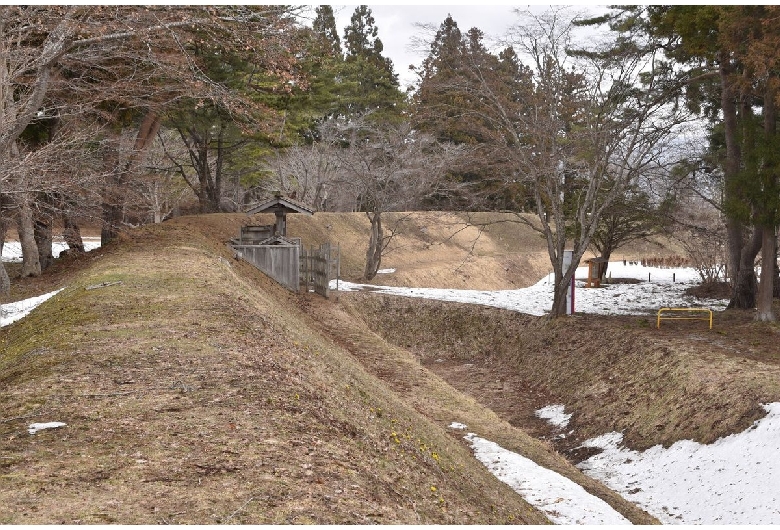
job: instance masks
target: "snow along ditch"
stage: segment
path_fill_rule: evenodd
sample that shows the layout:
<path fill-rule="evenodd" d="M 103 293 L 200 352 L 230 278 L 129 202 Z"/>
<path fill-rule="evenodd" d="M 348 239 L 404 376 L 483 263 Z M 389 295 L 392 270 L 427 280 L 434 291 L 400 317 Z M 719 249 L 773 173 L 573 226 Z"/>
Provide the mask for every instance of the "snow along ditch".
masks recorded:
<path fill-rule="evenodd" d="M 565 525 L 627 525 L 632 523 L 604 501 L 588 493 L 582 486 L 555 472 L 539 465 L 531 460 L 511 451 L 505 449 L 495 443 L 479 437 L 473 433 L 469 433 L 464 437 L 471 445 L 476 458 L 481 462 L 500 480 L 508 485 L 529 503 L 544 513 L 553 523 Z M 468 426 L 454 422 L 449 428 L 464 430 Z"/>
<path fill-rule="evenodd" d="M 581 446 L 602 449 L 600 453 L 582 462 L 578 466 L 583 472 L 598 480 L 656 517 L 665 524 L 763 524 L 780 524 L 780 491 L 778 479 L 780 473 L 780 402 L 762 405 L 768 414 L 743 432 L 726 436 L 707 446 L 688 439 L 678 441 L 665 450 L 660 444 L 641 452 L 622 447 L 622 434 L 613 432 L 585 441 Z M 555 425 L 555 417 L 548 422 Z"/>
<path fill-rule="evenodd" d="M 658 445 L 640 453 L 621 446 L 622 434 L 613 432 L 585 441 L 582 446 L 600 448 L 602 452 L 580 463 L 578 467 L 667 524 L 780 524 L 780 491 L 777 487 L 780 467 L 780 402 L 763 405 L 769 414 L 744 432 L 728 436 L 706 446 L 686 439 L 666 449 Z M 621 514 L 568 479 L 473 433 L 465 435 L 478 459 L 498 478 L 507 484 L 558 524 L 631 524 Z M 662 306 L 696 306 L 696 301 L 683 295 L 684 289 L 698 281 L 692 269 L 660 269 L 610 263 L 610 269 L 616 277 L 645 277 L 649 272 L 651 281 L 637 284 L 615 284 L 599 289 L 577 289 L 575 297 L 577 311 L 601 314 L 647 314 Z M 340 289 L 347 291 L 368 288 L 382 293 L 490 305 L 542 316 L 551 303 L 552 289 L 549 276 L 530 288 L 507 291 L 462 291 L 450 289 L 423 289 L 369 286 L 340 282 Z M 60 291 L 0 306 L 0 327 L 16 321 Z M 566 427 L 571 414 L 565 414 L 563 405 L 551 405 L 536 412 L 559 429 Z M 726 304 L 718 299 L 702 303 L 713 309 L 722 309 Z M 450 428 L 466 429 L 466 425 L 454 424 Z M 587 273 L 578 268 L 577 276 Z"/>
<path fill-rule="evenodd" d="M 780 524 L 780 417 L 780 403 L 762 404 L 768 414 L 745 431 L 722 438 L 707 446 L 690 440 L 682 440 L 665 449 L 659 445 L 640 453 L 621 446 L 622 434 L 615 432 L 585 441 L 582 446 L 600 448 L 602 452 L 580 463 L 579 468 L 667 524 Z M 704 307 L 717 311 L 725 309 L 727 301 L 698 299 L 683 294 L 686 289 L 699 283 L 698 273 L 692 268 L 658 268 L 611 261 L 609 271 L 616 278 L 635 278 L 640 283 L 603 285 L 600 289 L 582 289 L 584 282 L 576 279 L 575 311 L 592 314 L 617 315 L 654 315 L 660 307 Z M 466 438 L 472 445 L 475 455 L 498 477 L 556 522 L 563 524 L 596 524 L 600 518 L 609 525 L 614 514 L 593 505 L 590 500 L 549 478 L 530 461 L 470 433 Z M 524 289 L 493 291 L 394 287 L 338 282 L 341 291 L 365 290 L 378 293 L 493 306 L 539 316 L 548 312 L 552 302 L 552 277 L 548 275 L 536 284 Z M 561 405 L 551 405 L 536 412 L 560 430 L 565 428 L 570 417 Z M 574 277 L 587 276 L 587 268 L 579 267 Z"/>

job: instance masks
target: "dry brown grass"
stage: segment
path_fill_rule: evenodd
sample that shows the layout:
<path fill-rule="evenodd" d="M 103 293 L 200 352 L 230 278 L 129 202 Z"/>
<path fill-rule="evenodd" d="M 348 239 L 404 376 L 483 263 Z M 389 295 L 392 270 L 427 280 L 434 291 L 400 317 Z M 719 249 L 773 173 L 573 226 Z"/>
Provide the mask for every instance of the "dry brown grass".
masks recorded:
<path fill-rule="evenodd" d="M 712 332 L 702 322 L 666 322 L 660 330 L 643 317 L 576 316 L 551 322 L 544 319 L 491 308 L 358 293 L 350 296 L 356 312 L 386 339 L 417 354 L 423 364 L 463 392 L 475 396 L 509 422 L 543 438 L 553 434 L 543 422 L 534 417 L 534 411 L 548 404 L 563 403 L 574 416 L 569 428 L 575 432 L 555 445 L 575 462 L 588 455 L 575 449 L 585 439 L 614 430 L 624 433 L 626 443 L 635 450 L 688 438 L 708 444 L 723 436 L 743 430 L 765 414 L 759 403 L 780 401 L 780 354 L 775 346 L 780 326 L 755 322 L 749 312 L 728 312 L 717 315 Z"/>
<path fill-rule="evenodd" d="M 448 288 L 511 289 L 526 287 L 535 283 L 551 270 L 545 239 L 519 222 L 514 214 L 477 213 L 417 212 L 385 214 L 386 231 L 395 230 L 396 235 L 382 260 L 381 268 L 393 268 L 397 271 L 391 275 L 379 275 L 370 283 L 397 286 Z M 361 281 L 369 230 L 369 222 L 363 213 L 341 214 L 319 213 L 312 217 L 292 215 L 288 217 L 289 233 L 301 237 L 309 244 L 317 244 L 328 241 L 339 243 L 343 249 L 342 278 L 351 281 Z M 679 248 L 666 242 L 662 244 L 638 242 L 615 254 L 614 259 L 638 259 L 648 256 L 663 256 L 680 254 Z M 260 224 L 272 222 L 272 216 L 254 216 L 251 221 Z"/>
<path fill-rule="evenodd" d="M 138 231 L 83 263 L 83 271 L 55 281 L 17 282 L 15 293 L 63 281 L 67 289 L 22 321 L 0 330 L 0 451 L 0 521 L 7 523 L 463 523 L 546 523 L 546 519 L 493 477 L 471 455 L 466 443 L 435 416 L 436 399 L 458 395 L 451 388 L 430 399 L 431 407 L 413 408 L 404 393 L 371 374 L 358 360 L 322 333 L 300 309 L 311 301 L 276 286 L 246 263 L 234 261 L 223 242 L 236 232 L 243 216 L 213 216 L 183 219 Z M 35 421 L 65 421 L 68 427 L 28 435 L 26 425 Z M 99 289 L 85 289 L 100 283 L 113 284 Z"/>
<path fill-rule="evenodd" d="M 40 279 L 13 279 L 12 301 L 66 286 L 66 290 L 22 321 L 0 331 L 0 523 L 48 523 L 545 523 L 546 519 L 488 473 L 472 456 L 461 434 L 446 428 L 453 421 L 576 480 L 639 524 L 656 520 L 580 473 L 547 442 L 538 441 L 550 433 L 531 413 L 555 399 L 575 412 L 577 436 L 623 427 L 636 446 L 689 434 L 702 438 L 737 428 L 756 415 L 754 399 L 774 397 L 773 366 L 758 369 L 748 356 L 729 356 L 746 332 L 740 331 L 687 339 L 672 335 L 653 335 L 630 319 L 572 318 L 573 328 L 493 309 L 346 293 L 330 301 L 289 293 L 243 262 L 234 261 L 225 244 L 242 223 L 270 223 L 270 217 L 234 214 L 182 218 L 133 232 L 114 246 L 60 261 Z M 391 214 L 386 222 L 399 232 L 381 266 L 398 270 L 393 276 L 379 276 L 375 283 L 437 287 L 515 288 L 530 285 L 548 271 L 544 241 L 506 216 L 482 213 L 480 221 L 496 220 L 482 232 L 463 224 L 467 214 Z M 368 223 L 363 213 L 289 217 L 289 232 L 311 245 L 329 241 L 341 243 L 343 277 L 356 281 L 362 273 Z M 696 392 L 705 397 L 699 416 L 679 406 L 674 421 L 659 429 L 655 418 Z M 675 249 L 639 245 L 623 254 L 628 258 L 679 253 Z M 66 421 L 66 428 L 28 435 L 25 426 L 34 421 Z M 622 350 L 631 341 L 644 346 L 632 354 Z M 735 322 L 734 330 L 752 329 L 749 322 Z M 113 285 L 88 291 L 85 287 L 105 282 Z M 702 422 L 712 417 L 721 418 L 716 427 Z"/>

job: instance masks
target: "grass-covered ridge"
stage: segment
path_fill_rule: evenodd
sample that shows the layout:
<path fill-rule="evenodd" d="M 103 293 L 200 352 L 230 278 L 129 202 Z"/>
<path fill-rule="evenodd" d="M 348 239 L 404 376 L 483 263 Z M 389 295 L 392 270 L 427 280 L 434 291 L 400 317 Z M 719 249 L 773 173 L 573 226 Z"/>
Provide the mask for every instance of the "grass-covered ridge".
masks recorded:
<path fill-rule="evenodd" d="M 244 216 L 209 216 L 179 220 L 134 232 L 65 282 L 67 288 L 24 320 L 0 330 L 0 384 L 0 502 L 2 523 L 403 523 L 545 523 L 546 519 L 493 477 L 471 455 L 466 443 L 431 412 L 447 409 L 441 400 L 466 400 L 441 382 L 440 395 L 430 398 L 430 408 L 415 409 L 408 395 L 372 374 L 298 307 L 310 300 L 289 293 L 246 264 L 234 260 L 224 243 L 237 229 Z M 64 421 L 68 427 L 27 434 L 29 422 Z M 511 433 L 512 429 L 472 401 L 473 413 Z"/>

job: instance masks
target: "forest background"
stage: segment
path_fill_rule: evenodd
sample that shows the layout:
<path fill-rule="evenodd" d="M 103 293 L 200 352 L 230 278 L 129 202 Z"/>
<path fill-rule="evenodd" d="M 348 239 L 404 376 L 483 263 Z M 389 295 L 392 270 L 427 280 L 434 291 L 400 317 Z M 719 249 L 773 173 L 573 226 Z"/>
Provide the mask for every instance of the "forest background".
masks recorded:
<path fill-rule="evenodd" d="M 105 245 L 126 228 L 191 213 L 236 212 L 277 192 L 319 211 L 362 211 L 371 220 L 364 279 L 371 280 L 397 227 L 383 222 L 384 213 L 402 211 L 505 211 L 539 232 L 546 242 L 556 286 L 551 316 L 563 315 L 566 290 L 583 254 L 590 249 L 605 259 L 625 243 L 659 234 L 678 239 L 705 282 L 730 282 L 732 308 L 755 309 L 759 320 L 775 320 L 771 302 L 780 289 L 777 262 L 778 159 L 777 130 L 779 17 L 776 6 L 625 6 L 595 18 L 579 19 L 562 7 L 539 13 L 516 11 L 517 21 L 496 49 L 479 28 L 461 28 L 451 16 L 432 28 L 421 28 L 419 44 L 429 50 L 408 90 L 402 90 L 394 64 L 385 55 L 379 25 L 368 6 L 356 6 L 347 27 L 339 29 L 331 6 L 318 6 L 312 19 L 305 8 L 284 6 L 3 6 L 0 10 L 0 237 L 15 228 L 23 249 L 22 276 L 37 276 L 50 265 L 53 233 L 60 229 L 72 252 L 83 252 L 79 227 L 98 226 Z M 601 27 L 604 39 L 574 42 L 575 28 Z M 0 297 L 8 294 L 11 279 L 0 263 Z M 573 250 L 572 263 L 564 262 L 564 249 Z"/>

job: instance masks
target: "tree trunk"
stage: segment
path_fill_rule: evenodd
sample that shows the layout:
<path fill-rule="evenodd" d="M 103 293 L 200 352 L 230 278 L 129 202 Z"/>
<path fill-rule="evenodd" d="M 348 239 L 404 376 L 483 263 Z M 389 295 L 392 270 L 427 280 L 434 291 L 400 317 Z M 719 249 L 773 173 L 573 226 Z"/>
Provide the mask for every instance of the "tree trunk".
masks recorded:
<path fill-rule="evenodd" d="M 567 294 L 570 287 L 570 279 L 569 282 L 560 284 L 556 283 L 553 302 L 550 315 L 550 318 L 555 318 L 567 315 L 567 309 L 566 305 L 567 299 Z"/>
<path fill-rule="evenodd" d="M 774 228 L 764 226 L 762 232 L 762 265 L 760 277 L 760 287 L 758 291 L 757 311 L 756 320 L 767 322 L 775 322 L 776 318 L 772 308 L 773 300 L 773 284 L 775 272 L 776 240 Z"/>
<path fill-rule="evenodd" d="M 780 298 L 780 268 L 777 263 L 778 251 L 777 240 L 775 240 L 775 255 L 773 263 L 774 267 L 773 295 L 773 298 Z"/>
<path fill-rule="evenodd" d="M 729 215 L 726 220 L 728 253 L 728 267 L 732 280 L 732 295 L 728 307 L 740 309 L 754 309 L 757 285 L 753 263 L 760 247 L 756 248 L 750 260 L 749 258 L 753 248 L 745 249 L 743 236 L 744 228 L 743 222 Z M 724 201 L 727 203 L 740 200 L 736 195 L 739 189 L 734 181 L 738 176 L 741 160 L 741 151 L 739 141 L 739 132 L 736 97 L 730 82 L 731 62 L 728 52 L 722 52 L 720 60 L 721 106 L 723 114 L 726 154 L 724 165 L 725 194 Z M 753 242 L 759 236 L 759 246 L 761 236 L 754 232 Z"/>
<path fill-rule="evenodd" d="M 762 246 L 762 263 L 761 282 L 759 286 L 757 319 L 765 321 L 775 321 L 776 318 L 772 310 L 772 302 L 778 292 L 777 240 L 776 233 L 776 228 L 778 221 L 778 210 L 775 200 L 770 200 L 765 204 L 764 221 L 764 230 Z M 764 121 L 765 141 L 767 147 L 776 145 L 777 129 L 777 108 L 776 103 L 777 91 L 773 83 L 767 83 L 765 90 L 763 116 Z M 764 192 L 767 196 L 776 198 L 778 194 L 778 179 L 777 174 L 780 164 L 774 148 L 766 157 L 766 165 L 764 173 Z M 771 224 L 767 222 L 769 214 L 771 217 Z"/>
<path fill-rule="evenodd" d="M 80 228 L 72 220 L 69 215 L 64 215 L 64 226 L 63 237 L 70 250 L 75 252 L 82 253 L 85 251 L 82 237 L 80 233 Z"/>
<path fill-rule="evenodd" d="M 47 269 L 53 263 L 52 234 L 51 219 L 41 219 L 39 218 L 34 220 L 34 237 L 38 247 L 40 267 L 42 271 Z"/>
<path fill-rule="evenodd" d="M 119 204 L 104 202 L 103 207 L 103 225 L 101 229 L 101 246 L 105 246 L 111 241 L 118 237 L 123 215 L 123 209 L 121 204 Z"/>
<path fill-rule="evenodd" d="M 606 278 L 609 262 L 611 256 L 612 248 L 606 247 L 600 254 L 600 258 L 604 259 L 605 261 L 599 265 L 600 269 L 599 280 L 603 282 Z"/>
<path fill-rule="evenodd" d="M 552 307 L 551 309 L 550 318 L 555 318 L 567 315 L 567 296 L 571 286 L 571 282 L 582 256 L 582 252 L 578 257 L 576 252 L 572 259 L 572 263 L 566 271 L 562 270 L 562 265 L 560 273 L 556 270 L 555 275 L 556 276 Z"/>
<path fill-rule="evenodd" d="M 131 154 L 123 165 L 118 156 L 114 163 L 113 172 L 109 182 L 109 187 L 104 193 L 102 208 L 103 212 L 103 225 L 101 231 L 101 245 L 106 245 L 112 240 L 118 237 L 124 216 L 124 204 L 126 196 L 126 184 L 129 176 L 135 172 L 143 153 L 151 144 L 161 125 L 161 118 L 155 111 L 149 110 L 141 122 Z"/>
<path fill-rule="evenodd" d="M 0 256 L 2 255 L 3 247 L 4 249 L 5 238 L 9 224 L 5 218 L 0 218 Z M 0 209 L 2 206 L 2 199 L 0 196 Z M 0 214 L 2 213 L 0 210 Z"/>
<path fill-rule="evenodd" d="M 756 296 L 758 287 L 754 264 L 756 256 L 761 249 L 762 237 L 763 231 L 760 227 L 756 227 L 750 240 L 747 245 L 741 252 L 736 275 L 732 275 L 732 297 L 728 305 L 728 309 L 754 309 L 756 306 Z"/>
<path fill-rule="evenodd" d="M 375 212 L 373 213 L 367 212 L 371 224 L 369 245 L 366 255 L 366 261 L 364 273 L 364 281 L 371 281 L 376 275 L 381 263 L 381 257 L 383 248 L 384 234 L 381 219 L 381 212 Z"/>
<path fill-rule="evenodd" d="M 41 267 L 38 247 L 34 235 L 35 230 L 32 212 L 27 194 L 22 193 L 17 196 L 17 206 L 19 210 L 17 215 L 17 226 L 22 254 L 22 264 L 21 277 L 38 276 L 41 274 Z"/>
<path fill-rule="evenodd" d="M 0 257 L 0 297 L 7 296 L 10 292 L 10 279 Z M 8 225 L 6 219 L 0 219 L 0 255 L 1 257 Z"/>
<path fill-rule="evenodd" d="M 10 292 L 10 279 L 5 268 L 3 263 L 0 260 L 0 297 L 7 296 Z"/>

